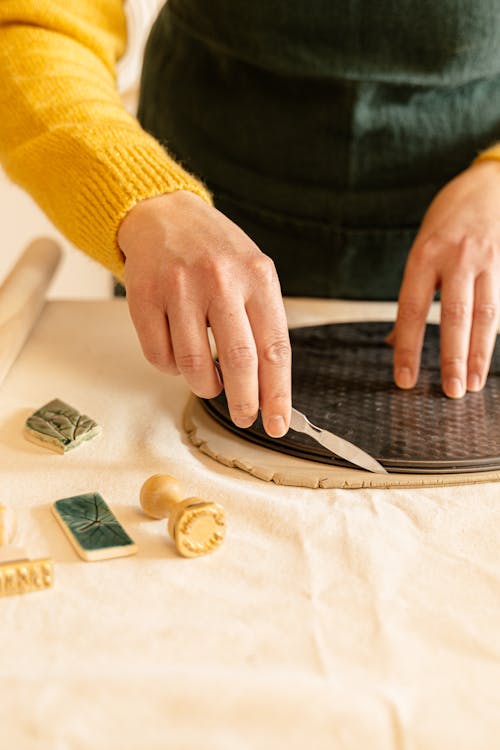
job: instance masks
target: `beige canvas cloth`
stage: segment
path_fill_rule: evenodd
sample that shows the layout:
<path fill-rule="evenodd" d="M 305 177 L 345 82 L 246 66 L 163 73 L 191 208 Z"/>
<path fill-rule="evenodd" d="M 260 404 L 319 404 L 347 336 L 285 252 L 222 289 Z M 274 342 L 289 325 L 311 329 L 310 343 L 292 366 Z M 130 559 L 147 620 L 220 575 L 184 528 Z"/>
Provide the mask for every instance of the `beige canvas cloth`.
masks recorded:
<path fill-rule="evenodd" d="M 0 600 L 0 744 L 18 750 L 158 750 L 281 750 L 368 750 L 497 750 L 500 733 L 500 495 L 497 483 L 470 486 L 380 490 L 315 489 L 277 486 L 213 461 L 193 447 L 182 431 L 182 413 L 189 394 L 181 379 L 162 376 L 143 360 L 123 302 L 50 302 L 1 389 L 0 426 L 1 501 L 18 511 L 18 544 L 26 546 L 31 556 L 52 555 L 56 561 L 54 590 Z M 210 556 L 192 560 L 177 558 L 162 521 L 147 520 L 137 508 L 141 482 L 156 472 L 172 473 L 182 481 L 187 495 L 199 495 L 219 502 L 227 509 L 228 535 L 221 549 Z M 55 499 L 94 490 L 101 492 L 140 547 L 136 557 L 93 563 L 79 561 L 48 509 Z M 52 454 L 24 440 L 21 427 L 28 413 L 56 396 L 70 402 L 103 424 L 103 436 L 64 456 Z M 295 304 L 311 317 L 317 303 L 298 300 Z M 350 305 L 332 306 L 329 314 L 348 315 Z"/>

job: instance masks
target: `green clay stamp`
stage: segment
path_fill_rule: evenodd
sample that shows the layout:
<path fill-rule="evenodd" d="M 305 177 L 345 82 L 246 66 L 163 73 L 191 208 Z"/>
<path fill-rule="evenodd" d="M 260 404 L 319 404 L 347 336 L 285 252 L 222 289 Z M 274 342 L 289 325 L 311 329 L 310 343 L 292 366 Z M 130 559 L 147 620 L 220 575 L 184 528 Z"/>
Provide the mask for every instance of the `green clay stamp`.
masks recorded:
<path fill-rule="evenodd" d="M 137 546 L 126 532 L 99 493 L 89 493 L 58 500 L 52 506 L 53 513 L 78 554 L 86 561 L 93 561 L 131 555 L 137 553 Z"/>
<path fill-rule="evenodd" d="M 59 399 L 54 399 L 36 411 L 25 422 L 25 437 L 36 444 L 62 454 L 101 433 L 101 427 L 90 418 Z"/>

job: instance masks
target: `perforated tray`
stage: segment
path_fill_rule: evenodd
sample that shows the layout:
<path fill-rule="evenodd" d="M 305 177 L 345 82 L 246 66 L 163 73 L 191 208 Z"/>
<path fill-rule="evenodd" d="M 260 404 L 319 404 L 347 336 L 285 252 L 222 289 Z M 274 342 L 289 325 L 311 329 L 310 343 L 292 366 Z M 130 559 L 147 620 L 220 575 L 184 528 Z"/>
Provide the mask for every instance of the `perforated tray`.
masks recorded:
<path fill-rule="evenodd" d="M 410 473 L 456 473 L 500 469 L 500 350 L 498 338 L 487 384 L 481 393 L 468 393 L 462 400 L 449 399 L 443 395 L 440 384 L 439 343 L 439 326 L 427 325 L 418 385 L 412 390 L 400 390 L 393 383 L 392 368 L 393 350 L 383 341 L 392 327 L 390 323 L 366 322 L 317 326 L 295 329 L 290 332 L 293 356 L 293 404 L 315 424 L 331 431 L 364 449 L 380 462 L 388 471 Z M 281 439 L 272 439 L 265 433 L 260 419 L 249 429 L 238 429 L 230 419 L 225 397 L 223 393 L 215 399 L 204 401 L 205 408 L 222 424 L 243 438 L 275 450 L 311 460 L 335 465 L 350 466 L 348 462 L 338 459 L 309 437 L 291 430 Z"/>

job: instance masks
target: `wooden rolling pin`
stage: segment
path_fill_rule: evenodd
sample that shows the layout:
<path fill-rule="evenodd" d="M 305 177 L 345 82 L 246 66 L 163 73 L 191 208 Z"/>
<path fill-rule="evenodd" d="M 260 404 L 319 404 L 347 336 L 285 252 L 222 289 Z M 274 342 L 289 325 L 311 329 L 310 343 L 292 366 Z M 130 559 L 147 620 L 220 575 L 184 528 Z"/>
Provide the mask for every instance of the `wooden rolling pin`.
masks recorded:
<path fill-rule="evenodd" d="M 23 346 L 44 305 L 46 292 L 59 263 L 62 253 L 61 247 L 53 240 L 46 238 L 39 238 L 30 243 L 12 269 L 0 287 L 0 386 Z"/>

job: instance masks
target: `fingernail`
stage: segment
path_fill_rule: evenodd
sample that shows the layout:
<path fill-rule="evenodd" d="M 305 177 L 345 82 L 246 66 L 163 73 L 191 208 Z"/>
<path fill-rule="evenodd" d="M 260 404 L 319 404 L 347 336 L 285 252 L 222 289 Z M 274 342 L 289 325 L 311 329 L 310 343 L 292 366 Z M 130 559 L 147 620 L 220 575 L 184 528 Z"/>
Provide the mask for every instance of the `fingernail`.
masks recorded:
<path fill-rule="evenodd" d="M 245 429 L 251 426 L 256 420 L 258 415 L 257 416 L 257 412 L 255 415 L 248 417 L 240 417 L 232 418 L 232 420 L 236 426 Z"/>
<path fill-rule="evenodd" d="M 481 380 L 478 374 L 471 374 L 468 379 L 468 390 L 473 391 L 479 391 L 481 388 Z"/>
<path fill-rule="evenodd" d="M 272 416 L 267 419 L 266 425 L 266 429 L 268 433 L 273 437 L 282 437 L 286 432 L 286 424 L 284 418 L 281 416 Z"/>
<path fill-rule="evenodd" d="M 460 379 L 453 377 L 446 379 L 444 388 L 446 395 L 452 398 L 459 398 L 464 395 L 463 387 Z"/>
<path fill-rule="evenodd" d="M 395 375 L 395 381 L 397 386 L 404 389 L 407 388 L 411 388 L 413 384 L 413 380 L 412 376 L 411 371 L 408 367 L 401 367 L 396 370 Z"/>

